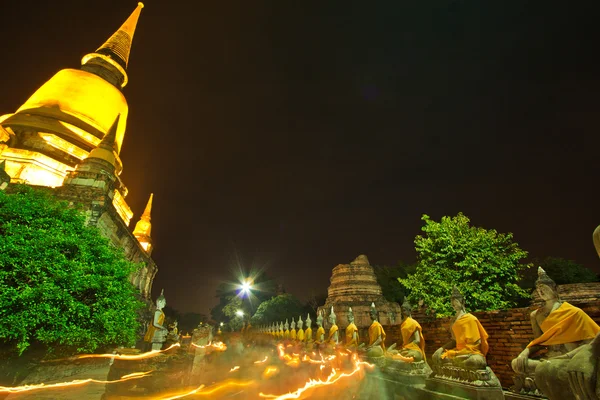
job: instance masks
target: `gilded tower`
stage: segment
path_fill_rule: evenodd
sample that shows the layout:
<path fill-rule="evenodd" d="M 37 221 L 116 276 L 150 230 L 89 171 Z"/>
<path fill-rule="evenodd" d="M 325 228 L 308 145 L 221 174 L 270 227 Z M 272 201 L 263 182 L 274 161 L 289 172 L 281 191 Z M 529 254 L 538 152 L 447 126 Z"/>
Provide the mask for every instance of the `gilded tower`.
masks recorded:
<path fill-rule="evenodd" d="M 127 68 L 132 41 L 143 4 L 139 2 L 136 9 L 116 32 L 94 52 L 83 56 L 80 69 L 64 69 L 58 72 L 38 89 L 15 113 L 0 116 L 0 159 L 6 160 L 6 172 L 11 176 L 12 181 L 41 186 L 57 187 L 62 185 L 67 173 L 81 163 L 106 135 L 116 119 L 120 116 L 116 132 L 115 149 L 116 175 L 120 176 L 122 165 L 119 155 L 124 137 L 128 112 L 128 104 L 121 90 L 128 82 Z M 125 186 L 120 184 L 113 198 L 115 205 L 124 221 L 129 224 L 132 213 L 124 198 L 128 194 Z"/>
<path fill-rule="evenodd" d="M 0 116 L 0 161 L 4 175 L 9 175 L 11 183 L 21 183 L 52 188 L 57 197 L 82 206 L 89 224 L 94 225 L 117 246 L 122 247 L 130 260 L 146 265 L 132 277 L 132 282 L 139 287 L 144 296 L 148 297 L 157 268 L 150 256 L 151 248 L 149 206 L 138 224 L 143 232 L 134 234 L 128 229 L 133 213 L 125 200 L 127 189 L 120 177 L 123 165 L 119 156 L 125 132 L 128 112 L 128 104 L 122 92 L 128 81 L 127 69 L 134 34 L 143 5 L 141 1 L 122 26 L 95 51 L 82 57 L 80 69 L 64 69 L 58 72 L 38 89 L 15 113 Z"/>

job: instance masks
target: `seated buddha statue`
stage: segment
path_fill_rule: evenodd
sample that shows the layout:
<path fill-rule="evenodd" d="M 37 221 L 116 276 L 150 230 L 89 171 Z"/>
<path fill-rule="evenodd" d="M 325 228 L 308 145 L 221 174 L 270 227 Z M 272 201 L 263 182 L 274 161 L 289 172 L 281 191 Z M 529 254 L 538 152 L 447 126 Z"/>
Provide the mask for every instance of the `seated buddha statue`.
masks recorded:
<path fill-rule="evenodd" d="M 297 327 L 298 325 L 297 335 L 296 337 L 298 342 L 302 343 L 305 339 L 305 334 L 303 328 L 303 322 L 300 315 L 298 322 Z"/>
<path fill-rule="evenodd" d="M 405 297 L 401 310 L 402 322 L 400 328 L 402 340 L 402 346 L 399 352 L 391 347 L 388 350 L 392 359 L 411 363 L 422 361 L 425 359 L 424 347 L 425 349 L 425 342 L 420 324 L 412 318 L 412 306 Z"/>
<path fill-rule="evenodd" d="M 284 340 L 289 340 L 290 336 L 289 326 L 288 319 L 286 319 L 286 321 L 284 325 L 285 330 L 284 331 Z"/>
<path fill-rule="evenodd" d="M 283 322 L 280 322 L 279 329 L 278 338 L 281 340 L 283 340 L 285 335 L 284 334 L 284 326 Z"/>
<path fill-rule="evenodd" d="M 582 310 L 566 302 L 561 301 L 558 294 L 556 283 L 548 276 L 541 266 L 538 270 L 538 278 L 536 282 L 536 289 L 543 303 L 541 307 L 531 313 L 530 317 L 534 338 L 511 364 L 512 368 L 518 374 L 515 378 L 515 390 L 520 392 L 522 384 L 527 389 L 537 388 L 550 398 L 561 398 L 561 395 L 552 394 L 552 390 L 548 384 L 557 379 L 552 371 L 554 366 L 564 364 L 560 360 L 570 359 L 576 353 L 578 348 L 591 342 L 600 333 L 600 327 Z M 543 360 L 531 358 L 534 354 L 545 347 L 548 351 Z M 553 379 L 547 379 L 550 375 Z"/>
<path fill-rule="evenodd" d="M 319 312 L 316 322 L 318 327 L 315 337 L 315 341 L 314 342 L 318 345 L 323 344 L 325 341 L 325 331 L 323 327 L 323 319 L 322 312 Z"/>
<path fill-rule="evenodd" d="M 339 333 L 338 331 L 339 329 L 336 323 L 336 316 L 334 312 L 333 305 L 331 308 L 331 312 L 329 316 L 329 321 L 331 325 L 327 339 L 327 341 L 330 345 L 335 346 L 338 344 L 339 338 Z"/>
<path fill-rule="evenodd" d="M 452 289 L 451 302 L 452 306 L 456 313 L 451 325 L 451 340 L 434 353 L 432 359 L 432 367 L 436 373 L 440 366 L 444 364 L 450 364 L 470 370 L 481 370 L 487 367 L 486 356 L 489 347 L 487 341 L 488 335 L 478 319 L 473 315 L 465 311 L 465 303 L 464 298 L 456 286 Z"/>
<path fill-rule="evenodd" d="M 368 344 L 365 349 L 367 357 L 374 358 L 383 357 L 385 350 L 385 342 L 386 334 L 382 326 L 378 320 L 378 313 L 374 303 L 372 303 L 370 312 L 370 316 L 372 323 L 368 330 L 369 340 Z"/>
<path fill-rule="evenodd" d="M 345 338 L 346 336 L 345 344 L 346 348 L 355 349 L 358 347 L 358 329 L 354 323 L 354 317 L 353 312 L 351 307 L 349 307 L 348 316 L 348 321 L 349 323 L 345 331 Z"/>
<path fill-rule="evenodd" d="M 310 314 L 307 314 L 306 323 L 306 328 L 304 332 L 304 337 L 305 347 L 307 351 L 312 351 L 313 345 L 312 321 L 310 317 Z"/>
<path fill-rule="evenodd" d="M 164 288 L 156 301 L 156 309 L 152 320 L 144 337 L 145 342 L 151 343 L 151 350 L 160 350 L 166 340 L 168 333 L 168 329 L 163 325 L 165 318 L 165 314 L 162 309 L 166 306 L 166 299 L 164 296 Z"/>
<path fill-rule="evenodd" d="M 290 340 L 295 341 L 297 337 L 297 333 L 295 327 L 296 329 L 296 324 L 294 320 L 294 318 L 292 318 L 290 334 Z"/>

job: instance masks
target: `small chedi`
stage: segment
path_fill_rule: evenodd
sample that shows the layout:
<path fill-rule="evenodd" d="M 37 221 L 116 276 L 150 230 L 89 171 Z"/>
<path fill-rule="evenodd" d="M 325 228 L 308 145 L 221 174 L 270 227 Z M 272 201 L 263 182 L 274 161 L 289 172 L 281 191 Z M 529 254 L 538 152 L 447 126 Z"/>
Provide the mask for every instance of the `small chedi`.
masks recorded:
<path fill-rule="evenodd" d="M 166 305 L 166 299 L 164 296 L 164 288 L 156 301 L 156 309 L 152 320 L 144 337 L 144 341 L 151 344 L 152 350 L 160 350 L 165 342 L 168 334 L 168 329 L 164 326 L 165 316 L 163 309 Z"/>
<path fill-rule="evenodd" d="M 345 343 L 346 347 L 352 349 L 356 349 L 359 344 L 358 329 L 354 323 L 354 317 L 353 312 L 351 307 L 349 307 L 347 319 L 348 319 L 348 326 L 346 327 L 345 334 L 346 338 Z"/>
<path fill-rule="evenodd" d="M 378 321 L 385 325 L 399 325 L 396 316 L 400 314 L 400 307 L 397 303 L 389 302 L 385 299 L 373 269 L 365 255 L 359 255 L 355 260 L 348 264 L 340 264 L 333 268 L 327 299 L 324 306 L 319 307 L 318 311 L 326 313 L 333 307 L 338 317 L 336 322 L 339 329 L 345 329 L 349 323 L 346 310 L 351 306 L 353 310 L 354 323 L 359 329 L 367 328 L 372 324 L 369 316 L 371 303 L 375 303 L 379 313 Z"/>
<path fill-rule="evenodd" d="M 589 356 L 599 349 L 589 345 L 600 334 L 600 328 L 584 311 L 566 302 L 562 302 L 559 297 L 556 284 L 540 266 L 538 270 L 538 278 L 536 282 L 536 289 L 544 304 L 538 309 L 532 312 L 530 317 L 534 338 L 512 363 L 512 367 L 516 374 L 514 391 L 521 392 L 534 393 L 538 389 L 550 399 L 566 399 L 572 396 L 573 391 L 592 392 L 590 378 L 586 381 L 585 372 L 595 370 Z M 545 347 L 547 352 L 542 359 L 535 359 L 535 354 Z M 597 399 L 599 394 L 595 394 L 596 398 L 589 395 L 579 397 L 583 399 Z M 572 371 L 574 374 L 565 374 L 564 371 Z"/>
<path fill-rule="evenodd" d="M 395 350 L 397 344 L 393 344 L 387 351 L 386 372 L 398 372 L 403 374 L 428 376 L 432 371 L 426 361 L 425 352 L 425 339 L 423 335 L 421 326 L 417 321 L 412 318 L 412 306 L 405 297 L 401 310 L 401 316 L 402 320 L 401 327 L 401 333 L 402 343 L 400 351 Z"/>
<path fill-rule="evenodd" d="M 504 399 L 499 380 L 487 365 L 486 356 L 489 348 L 487 340 L 488 334 L 476 317 L 465 310 L 465 299 L 456 286 L 452 288 L 451 303 L 456 313 L 451 326 L 451 340 L 435 352 L 432 357 L 432 365 L 433 373 L 427 381 L 427 387 L 433 390 L 465 396 L 469 398 Z"/>

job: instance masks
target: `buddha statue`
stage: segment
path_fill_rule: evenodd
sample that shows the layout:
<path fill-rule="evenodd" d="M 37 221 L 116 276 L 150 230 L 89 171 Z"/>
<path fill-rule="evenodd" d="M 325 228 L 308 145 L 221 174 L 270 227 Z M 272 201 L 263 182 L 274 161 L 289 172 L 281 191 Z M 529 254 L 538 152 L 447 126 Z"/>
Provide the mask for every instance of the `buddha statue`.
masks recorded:
<path fill-rule="evenodd" d="M 303 328 L 303 322 L 300 315 L 298 321 L 297 340 L 300 342 L 304 342 L 305 338 L 305 334 Z"/>
<path fill-rule="evenodd" d="M 402 320 L 400 330 L 402 341 L 402 345 L 400 351 L 395 350 L 396 344 L 392 345 L 388 350 L 392 359 L 407 362 L 416 362 L 423 361 L 425 358 L 424 347 L 425 349 L 425 342 L 420 324 L 412 318 L 412 306 L 405 297 L 405 299 L 401 307 L 401 316 Z"/>
<path fill-rule="evenodd" d="M 358 329 L 354 323 L 354 317 L 353 312 L 351 307 L 349 307 L 348 314 L 348 326 L 346 327 L 345 334 L 346 338 L 345 343 L 346 347 L 349 348 L 356 349 L 358 346 Z"/>
<path fill-rule="evenodd" d="M 281 321 L 279 327 L 279 337 L 280 339 L 284 339 L 285 334 L 284 330 L 284 326 L 283 321 Z"/>
<path fill-rule="evenodd" d="M 318 327 L 315 338 L 315 343 L 319 345 L 325 342 L 325 331 L 323 327 L 323 320 L 322 311 L 319 311 L 316 322 Z"/>
<path fill-rule="evenodd" d="M 331 345 L 335 346 L 338 344 L 339 338 L 338 326 L 336 324 L 336 316 L 334 312 L 333 305 L 331 308 L 331 312 L 329 316 L 329 321 L 331 325 L 328 336 L 327 341 Z"/>
<path fill-rule="evenodd" d="M 176 320 L 171 324 L 169 326 L 169 330 L 166 339 L 166 344 L 169 345 L 174 344 L 179 342 L 180 338 L 180 336 L 178 332 L 178 321 Z"/>
<path fill-rule="evenodd" d="M 305 337 L 305 342 L 310 343 L 314 342 L 313 341 L 312 332 L 312 322 L 310 316 L 310 314 L 307 314 L 306 323 L 306 329 L 304 333 Z"/>
<path fill-rule="evenodd" d="M 517 374 L 514 379 L 515 383 L 514 391 L 520 392 L 523 388 L 527 393 L 539 388 L 548 398 L 565 398 L 560 394 L 562 389 L 552 390 L 551 383 L 559 380 L 557 376 L 556 366 L 564 366 L 561 359 L 571 359 L 581 345 L 589 344 L 600 333 L 600 328 L 584 311 L 566 302 L 561 301 L 559 297 L 556 284 L 540 266 L 539 268 L 536 289 L 543 303 L 541 307 L 531 313 L 530 317 L 534 338 L 511 364 L 512 368 Z M 532 356 L 542 348 L 548 348 L 543 360 L 531 358 Z M 559 358 L 557 362 L 551 363 L 555 358 Z"/>
<path fill-rule="evenodd" d="M 297 337 L 297 333 L 295 327 L 296 329 L 296 324 L 293 317 L 292 318 L 290 334 L 290 339 L 293 341 L 295 341 Z"/>
<path fill-rule="evenodd" d="M 385 342 L 386 334 L 382 326 L 378 320 L 378 313 L 374 303 L 372 303 L 370 312 L 370 316 L 372 323 L 369 328 L 368 332 L 369 338 L 369 342 L 367 348 L 366 346 L 367 357 L 372 358 L 384 357 L 385 347 Z"/>
<path fill-rule="evenodd" d="M 432 368 L 436 377 L 464 380 L 468 384 L 473 386 L 500 389 L 500 383 L 494 373 L 487 365 L 486 356 L 489 348 L 487 340 L 488 334 L 475 316 L 466 312 L 464 297 L 454 285 L 451 296 L 451 303 L 456 314 L 451 323 L 451 340 L 435 352 L 432 357 Z"/>
<path fill-rule="evenodd" d="M 439 365 L 446 362 L 447 363 L 462 364 L 465 368 L 474 370 L 486 368 L 487 363 L 485 357 L 488 351 L 487 333 L 476 317 L 465 311 L 464 297 L 455 285 L 452 290 L 451 301 L 452 306 L 456 313 L 451 325 L 451 333 L 452 339 L 434 353 L 432 360 L 434 365 Z"/>
<path fill-rule="evenodd" d="M 285 340 L 289 340 L 290 336 L 289 326 L 288 319 L 286 319 L 286 321 L 284 325 L 285 330 L 284 331 L 284 338 Z"/>
<path fill-rule="evenodd" d="M 156 301 L 156 309 L 152 320 L 144 337 L 144 341 L 151 344 L 152 350 L 160 350 L 166 340 L 168 329 L 163 326 L 165 315 L 162 310 L 166 305 L 166 300 L 164 296 L 164 288 Z"/>

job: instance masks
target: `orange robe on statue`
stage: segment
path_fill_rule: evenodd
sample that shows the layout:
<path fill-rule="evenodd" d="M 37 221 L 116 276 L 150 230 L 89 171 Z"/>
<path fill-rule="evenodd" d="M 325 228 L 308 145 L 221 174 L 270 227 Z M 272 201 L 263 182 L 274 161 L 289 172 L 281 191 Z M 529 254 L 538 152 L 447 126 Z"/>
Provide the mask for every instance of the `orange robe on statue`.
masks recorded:
<path fill-rule="evenodd" d="M 369 335 L 369 345 L 371 345 L 376 341 L 379 336 L 381 336 L 381 341 L 380 345 L 383 350 L 385 351 L 385 341 L 386 335 L 384 330 L 381 324 L 377 321 L 373 321 L 372 325 L 370 326 L 368 331 Z"/>
<path fill-rule="evenodd" d="M 350 323 L 347 327 L 345 331 L 346 339 L 346 346 L 358 346 L 358 330 L 355 324 L 354 323 Z M 357 339 L 353 338 L 355 331 L 357 334 Z"/>
<path fill-rule="evenodd" d="M 466 313 L 453 323 L 452 330 L 456 343 L 456 349 L 446 350 L 442 353 L 441 358 L 453 358 L 461 355 L 478 354 L 485 357 L 489 348 L 487 340 L 488 335 L 483 327 L 476 317 L 469 313 Z"/>
<path fill-rule="evenodd" d="M 415 320 L 409 317 L 401 324 L 401 334 L 403 342 L 402 349 L 414 350 L 419 351 L 425 358 L 425 354 L 424 350 L 425 346 L 425 342 L 424 337 L 422 333 L 422 329 L 419 323 Z M 411 341 L 411 340 L 416 330 L 417 331 L 420 339 L 419 344 L 417 344 Z"/>
<path fill-rule="evenodd" d="M 296 330 L 294 329 L 293 328 L 290 332 L 290 339 L 292 340 L 296 340 L 297 334 Z"/>
<path fill-rule="evenodd" d="M 564 301 L 559 308 L 551 312 L 542 323 L 540 327 L 543 333 L 541 336 L 533 340 L 527 347 L 531 347 L 535 345 L 547 346 L 578 342 L 579 341 L 593 339 L 600 331 L 600 327 L 582 310 Z"/>
<path fill-rule="evenodd" d="M 323 326 L 319 327 L 316 333 L 316 335 L 315 342 L 321 344 L 319 343 L 323 343 L 320 341 L 321 335 L 325 335 L 325 331 L 323 327 L 321 327 Z"/>
<path fill-rule="evenodd" d="M 327 341 L 328 342 L 335 344 L 334 339 L 333 340 L 334 334 L 338 331 L 338 327 L 337 325 L 333 325 L 330 329 Z"/>
<path fill-rule="evenodd" d="M 153 339 L 155 332 L 159 330 L 154 326 L 154 321 L 152 321 L 149 326 L 147 331 L 144 337 L 144 341 L 147 342 L 151 343 Z M 165 314 L 161 309 L 160 313 L 161 313 L 158 319 L 158 324 L 162 326 L 164 322 L 165 318 Z"/>
<path fill-rule="evenodd" d="M 306 342 L 311 342 L 312 340 L 312 330 L 310 327 L 306 329 L 304 333 Z"/>
<path fill-rule="evenodd" d="M 297 340 L 301 342 L 303 342 L 305 337 L 304 331 L 303 329 L 299 329 L 297 332 Z"/>

